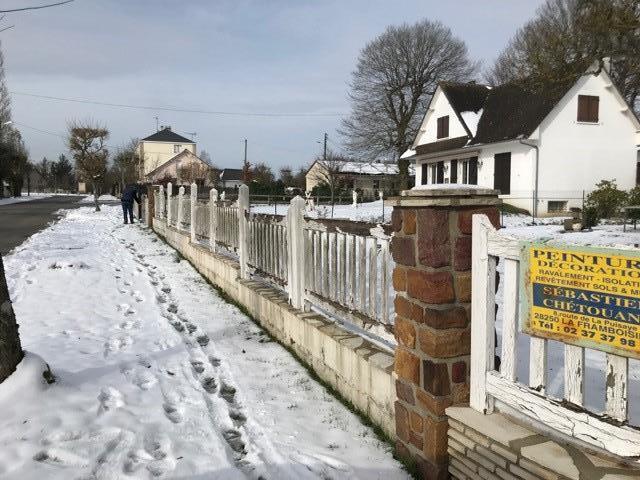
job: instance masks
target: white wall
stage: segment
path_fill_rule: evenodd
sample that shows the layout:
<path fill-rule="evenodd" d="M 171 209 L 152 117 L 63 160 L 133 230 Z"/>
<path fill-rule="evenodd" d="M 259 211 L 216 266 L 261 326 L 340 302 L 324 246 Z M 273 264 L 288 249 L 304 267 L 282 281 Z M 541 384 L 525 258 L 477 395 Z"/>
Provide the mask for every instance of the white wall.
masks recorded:
<path fill-rule="evenodd" d="M 540 197 L 557 196 L 582 196 L 582 190 L 592 190 L 597 182 L 603 179 L 616 179 L 619 188 L 629 189 L 635 186 L 635 179 L 637 155 L 637 130 L 629 112 L 624 112 L 625 105 L 617 99 L 612 88 L 605 87 L 610 83 L 605 74 L 599 76 L 589 75 L 581 78 L 565 97 L 542 123 L 538 131 L 540 146 Z M 599 96 L 599 120 L 597 124 L 577 123 L 578 94 Z M 581 200 L 570 202 L 575 206 L 581 206 Z M 546 201 L 540 208 L 546 212 Z"/>
<path fill-rule="evenodd" d="M 452 138 L 468 135 L 465 129 L 441 89 L 438 87 L 423 121 L 419 132 L 414 143 L 414 146 Z M 449 137 L 441 139 L 437 139 L 437 118 L 449 115 Z"/>

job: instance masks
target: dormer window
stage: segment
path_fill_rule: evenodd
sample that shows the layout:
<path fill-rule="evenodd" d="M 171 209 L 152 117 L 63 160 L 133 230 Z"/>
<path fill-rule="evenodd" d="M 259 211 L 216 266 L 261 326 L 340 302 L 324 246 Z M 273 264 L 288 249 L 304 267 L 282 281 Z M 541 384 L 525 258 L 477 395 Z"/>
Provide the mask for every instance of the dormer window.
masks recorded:
<path fill-rule="evenodd" d="M 177 154 L 178 153 L 180 153 L 182 146 L 183 145 L 174 145 L 173 150 L 173 152 Z"/>
<path fill-rule="evenodd" d="M 578 95 L 578 103 L 577 120 L 578 122 L 593 123 L 598 123 L 599 119 L 599 96 Z"/>
<path fill-rule="evenodd" d="M 437 139 L 445 138 L 449 136 L 449 116 L 442 116 L 444 117 L 439 117 L 437 120 Z"/>

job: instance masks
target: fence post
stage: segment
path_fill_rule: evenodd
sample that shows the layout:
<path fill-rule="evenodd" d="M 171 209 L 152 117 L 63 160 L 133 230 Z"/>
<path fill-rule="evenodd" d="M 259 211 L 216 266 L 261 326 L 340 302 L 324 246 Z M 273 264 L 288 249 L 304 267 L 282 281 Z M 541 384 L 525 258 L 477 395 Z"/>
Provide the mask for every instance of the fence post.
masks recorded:
<path fill-rule="evenodd" d="M 181 230 L 182 226 L 183 216 L 183 203 L 184 195 L 185 191 L 184 186 L 180 186 L 178 190 L 177 209 L 177 214 L 176 229 Z"/>
<path fill-rule="evenodd" d="M 167 217 L 167 227 L 171 225 L 172 218 L 171 205 L 174 200 L 172 198 L 173 186 L 171 182 L 170 181 L 167 185 L 167 201 L 166 205 Z"/>
<path fill-rule="evenodd" d="M 209 230 L 210 250 L 215 253 L 216 250 L 217 224 L 217 210 L 218 192 L 216 188 L 211 188 L 209 195 L 209 211 L 210 221 Z"/>
<path fill-rule="evenodd" d="M 400 197 L 387 200 L 387 204 L 393 207 L 392 216 L 393 234 L 391 248 L 395 265 L 392 278 L 395 291 L 395 333 L 398 343 L 395 353 L 396 392 L 395 413 L 397 439 L 396 448 L 399 456 L 413 458 L 424 479 L 448 479 L 448 421 L 446 407 L 469 403 L 470 371 L 479 367 L 470 362 L 470 356 L 472 337 L 469 316 L 472 289 L 477 289 L 477 283 L 472 284 L 472 245 L 478 242 L 472 230 L 472 216 L 478 212 L 487 215 L 496 227 L 499 223 L 498 207 L 500 203 L 497 190 L 462 188 L 457 189 L 413 191 L 404 191 Z M 486 350 L 487 343 L 483 343 L 485 355 L 493 357 L 493 349 Z M 494 305 L 488 299 L 485 311 L 493 311 Z M 484 289 L 495 288 L 484 278 Z M 477 263 L 473 268 L 474 276 L 479 268 Z"/>
<path fill-rule="evenodd" d="M 248 279 L 248 251 L 249 247 L 248 226 L 246 215 L 249 210 L 249 189 L 247 185 L 242 185 L 239 187 L 238 206 L 238 239 L 239 249 L 240 277 L 243 279 Z"/>
<path fill-rule="evenodd" d="M 305 200 L 298 195 L 291 200 L 289 209 L 286 218 L 288 250 L 288 270 L 287 274 L 289 301 L 294 308 L 301 309 L 304 307 L 304 289 L 305 269 L 304 234 L 303 228 L 304 224 Z"/>
<path fill-rule="evenodd" d="M 158 196 L 158 200 L 159 218 L 164 220 L 165 218 L 165 201 L 166 199 L 163 185 L 159 186 Z"/>
<path fill-rule="evenodd" d="M 198 190 L 197 185 L 195 182 L 191 184 L 190 193 L 190 237 L 191 243 L 196 243 L 196 218 L 197 192 Z"/>

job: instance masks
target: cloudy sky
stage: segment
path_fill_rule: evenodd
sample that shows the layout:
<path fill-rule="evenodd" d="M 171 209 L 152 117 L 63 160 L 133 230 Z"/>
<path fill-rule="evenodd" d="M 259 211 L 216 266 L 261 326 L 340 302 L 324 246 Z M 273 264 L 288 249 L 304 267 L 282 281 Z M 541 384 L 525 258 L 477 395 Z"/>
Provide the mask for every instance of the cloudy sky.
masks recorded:
<path fill-rule="evenodd" d="M 336 132 L 341 117 L 349 112 L 347 97 L 348 82 L 360 49 L 389 25 L 425 18 L 441 21 L 467 42 L 471 56 L 489 65 L 519 26 L 532 16 L 542 0 L 394 0 L 77 0 L 61 7 L 7 15 L 1 25 L 15 27 L 0 34 L 11 96 L 14 121 L 24 136 L 32 157 L 37 160 L 44 156 L 52 158 L 65 151 L 63 136 L 68 120 L 92 118 L 106 125 L 111 132 L 110 144 L 116 146 L 133 137 L 143 137 L 155 132 L 157 115 L 161 125 L 171 125 L 178 133 L 196 132 L 198 148 L 208 150 L 217 166 L 238 167 L 242 159 L 244 137 L 248 139 L 250 162 L 265 161 L 275 169 L 283 165 L 304 166 L 320 151 L 323 132 L 329 132 L 330 147 L 339 148 L 340 140 Z M 112 103 L 240 113 L 312 113 L 316 116 L 301 117 L 222 115 L 122 108 L 45 100 L 24 93 Z M 53 0 L 2 0 L 2 9 L 47 3 Z"/>

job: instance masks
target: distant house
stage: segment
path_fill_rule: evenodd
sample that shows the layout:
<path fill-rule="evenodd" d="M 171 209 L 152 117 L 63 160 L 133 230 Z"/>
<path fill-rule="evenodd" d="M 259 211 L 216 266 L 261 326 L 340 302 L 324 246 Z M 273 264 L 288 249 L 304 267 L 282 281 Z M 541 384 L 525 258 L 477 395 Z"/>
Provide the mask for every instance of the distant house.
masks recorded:
<path fill-rule="evenodd" d="M 139 156 L 142 160 L 140 166 L 141 170 L 140 174 L 141 178 L 145 178 L 149 173 L 166 163 L 177 155 L 186 150 L 195 155 L 197 154 L 195 142 L 172 131 L 170 126 L 163 126 L 160 130 L 140 140 L 137 147 Z"/>
<path fill-rule="evenodd" d="M 238 187 L 243 184 L 243 170 L 239 169 L 225 168 L 220 172 L 219 179 L 219 186 L 224 189 L 233 189 Z"/>
<path fill-rule="evenodd" d="M 140 140 L 137 147 L 139 156 L 142 160 L 140 167 L 140 178 L 147 182 L 158 183 L 168 181 L 172 181 L 178 184 L 188 184 L 195 182 L 205 186 L 213 183 L 211 177 L 211 167 L 197 156 L 196 143 L 172 131 L 170 126 L 163 126 L 159 131 Z"/>
<path fill-rule="evenodd" d="M 334 176 L 341 188 L 360 191 L 364 198 L 372 199 L 378 197 L 378 192 L 383 191 L 385 195 L 395 192 L 399 188 L 400 182 L 397 163 L 345 161 L 337 161 L 315 161 L 308 170 L 305 176 L 306 191 L 310 192 L 316 187 L 330 182 L 329 176 Z M 414 176 L 414 167 L 410 166 L 410 177 Z"/>
<path fill-rule="evenodd" d="M 185 149 L 155 169 L 146 174 L 145 179 L 151 183 L 163 183 L 167 181 L 172 181 L 177 185 L 182 185 L 195 183 L 201 186 L 213 186 L 212 167 L 190 151 Z"/>
<path fill-rule="evenodd" d="M 595 65 L 565 91 L 534 93 L 512 83 L 493 88 L 477 84 L 441 83 L 434 94 L 412 148 L 403 157 L 412 159 L 416 165 L 416 186 L 449 183 L 474 184 L 499 190 L 505 202 L 538 214 L 562 211 L 582 205 L 583 190 L 590 191 L 600 179 L 616 179 L 620 188 L 631 189 L 640 177 L 638 146 L 640 142 L 640 123 L 609 76 L 606 58 L 602 69 Z"/>

